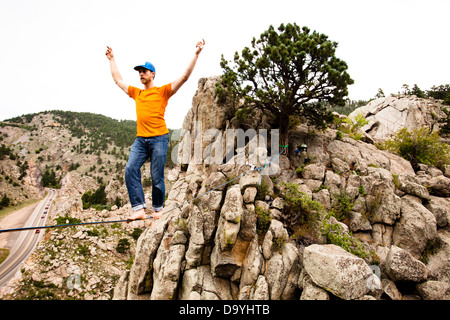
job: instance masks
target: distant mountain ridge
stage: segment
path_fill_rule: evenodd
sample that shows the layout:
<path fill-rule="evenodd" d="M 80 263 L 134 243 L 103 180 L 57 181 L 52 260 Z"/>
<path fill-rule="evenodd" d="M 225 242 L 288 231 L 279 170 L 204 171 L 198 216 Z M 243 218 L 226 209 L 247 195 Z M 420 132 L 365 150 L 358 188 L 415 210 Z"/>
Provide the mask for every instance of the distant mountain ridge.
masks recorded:
<path fill-rule="evenodd" d="M 118 146 L 128 146 L 132 144 L 136 133 L 136 121 L 130 120 L 118 120 L 99 114 L 84 112 L 78 112 L 55 110 L 37 113 L 24 115 L 6 120 L 5 122 L 21 124 L 27 124 L 31 123 L 34 117 L 43 114 L 50 114 L 56 116 L 55 121 L 61 125 L 67 127 L 71 132 L 74 137 L 81 138 L 81 136 L 86 135 L 90 136 L 91 140 L 95 141 L 100 145 L 104 146 L 105 142 L 100 140 L 103 138 L 111 140 Z"/>
<path fill-rule="evenodd" d="M 67 175 L 72 171 L 78 171 L 83 176 L 88 176 L 93 179 L 84 179 L 93 182 L 85 186 L 94 191 L 102 185 L 107 185 L 117 180 L 120 185 L 123 179 L 123 168 L 125 167 L 129 149 L 134 140 L 136 133 L 136 122 L 128 120 L 120 121 L 99 114 L 56 110 L 24 115 L 6 120 L 0 123 L 0 139 L 1 151 L 0 174 L 0 196 L 7 197 L 12 205 L 42 196 L 43 187 L 60 187 Z M 114 194 L 113 198 L 126 196 Z M 84 193 L 89 190 L 79 190 Z"/>
<path fill-rule="evenodd" d="M 17 204 L 33 198 L 39 198 L 43 191 L 42 187 L 60 187 L 68 173 L 76 170 L 84 176 L 91 176 L 96 183 L 91 186 L 94 191 L 102 185 L 106 186 L 113 181 L 123 185 L 124 169 L 128 156 L 129 150 L 136 136 L 136 121 L 130 120 L 118 120 L 99 114 L 84 112 L 79 112 L 52 110 L 16 117 L 0 122 L 0 175 L 1 197 L 5 196 L 10 199 L 10 205 Z M 124 203 L 127 199 L 126 193 L 118 195 L 111 195 L 112 198 L 121 197 Z M 144 178 L 149 179 L 149 170 L 145 170 Z"/>

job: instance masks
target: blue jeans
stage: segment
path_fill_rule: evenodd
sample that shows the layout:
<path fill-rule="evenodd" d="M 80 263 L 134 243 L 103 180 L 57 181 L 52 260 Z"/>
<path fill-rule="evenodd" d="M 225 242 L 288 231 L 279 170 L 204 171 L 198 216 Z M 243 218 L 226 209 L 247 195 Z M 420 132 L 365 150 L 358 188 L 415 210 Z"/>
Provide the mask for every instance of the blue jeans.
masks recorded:
<path fill-rule="evenodd" d="M 145 161 L 150 158 L 151 164 L 152 196 L 152 209 L 155 211 L 161 211 L 164 205 L 165 194 L 164 171 L 169 141 L 169 134 L 152 137 L 137 137 L 131 148 L 128 161 L 125 170 L 125 180 L 133 212 L 147 207 L 145 202 L 145 198 L 141 180 L 141 168 Z"/>

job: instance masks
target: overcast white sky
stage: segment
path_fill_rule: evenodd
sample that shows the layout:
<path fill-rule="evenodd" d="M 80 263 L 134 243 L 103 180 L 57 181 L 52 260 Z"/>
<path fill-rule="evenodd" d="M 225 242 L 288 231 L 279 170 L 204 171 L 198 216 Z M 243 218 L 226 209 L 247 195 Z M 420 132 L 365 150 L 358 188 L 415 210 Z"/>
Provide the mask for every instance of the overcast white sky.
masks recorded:
<path fill-rule="evenodd" d="M 379 0 L 375 1 L 351 0 L 258 0 L 190 1 L 178 0 L 165 1 L 135 0 L 0 0 L 0 120 L 26 114 L 55 109 L 98 113 L 117 119 L 135 119 L 135 102 L 121 91 L 113 82 L 105 52 L 107 44 L 113 48 L 120 71 L 129 84 L 141 87 L 138 76 L 133 67 L 148 60 L 156 66 L 156 83 L 163 86 L 181 75 L 193 55 L 196 41 L 205 38 L 206 46 L 190 79 L 170 101 L 166 111 L 166 121 L 169 128 L 180 128 L 196 91 L 199 78 L 221 74 L 220 59 L 222 54 L 229 60 L 263 32 L 271 25 L 277 27 L 282 23 L 293 22 L 328 35 L 330 40 L 338 42 L 337 56 L 347 62 L 350 75 L 356 83 L 349 87 L 349 97 L 353 100 L 373 98 L 380 87 L 387 94 L 399 92 L 403 84 L 416 85 L 427 90 L 433 85 L 450 83 L 449 37 L 450 25 L 450 0 Z"/>

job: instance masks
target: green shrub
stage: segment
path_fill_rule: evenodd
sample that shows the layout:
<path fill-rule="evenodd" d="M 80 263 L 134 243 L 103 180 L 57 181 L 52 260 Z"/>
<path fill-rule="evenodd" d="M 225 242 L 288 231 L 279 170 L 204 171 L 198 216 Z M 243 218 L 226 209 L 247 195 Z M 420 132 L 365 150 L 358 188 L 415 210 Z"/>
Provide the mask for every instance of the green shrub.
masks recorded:
<path fill-rule="evenodd" d="M 93 194 L 91 190 L 89 190 L 82 195 L 82 197 L 83 209 L 87 209 L 91 207 L 95 207 L 97 210 L 101 210 L 106 208 L 106 202 L 107 202 L 106 198 L 105 185 L 101 185 Z"/>
<path fill-rule="evenodd" d="M 440 134 L 443 135 L 449 135 L 450 133 L 450 110 L 447 108 L 442 108 L 442 111 L 446 114 L 446 118 L 442 118 L 439 122 L 443 124 L 440 128 Z M 450 93 L 447 97 L 447 104 L 449 104 L 450 106 Z"/>
<path fill-rule="evenodd" d="M 86 244 L 80 245 L 82 244 L 78 244 L 78 248 L 77 250 L 80 255 L 85 256 L 89 255 L 90 253 L 88 245 Z"/>
<path fill-rule="evenodd" d="M 404 128 L 398 131 L 393 138 L 385 142 L 384 147 L 385 149 L 393 152 L 408 160 L 416 171 L 419 163 L 434 166 L 441 168 L 445 165 L 450 163 L 450 148 L 448 144 L 441 142 L 438 132 L 430 133 L 428 128 L 425 127 L 416 129 L 411 132 Z"/>
<path fill-rule="evenodd" d="M 0 210 L 4 208 L 4 207 L 8 207 L 10 204 L 10 200 L 6 195 L 6 193 L 2 198 L 0 202 Z"/>
<path fill-rule="evenodd" d="M 282 238 L 274 238 L 272 242 L 272 250 L 274 250 L 280 253 L 281 253 L 284 246 L 287 243 L 288 239 L 284 237 L 280 237 Z"/>
<path fill-rule="evenodd" d="M 361 128 L 369 122 L 362 114 L 359 114 L 354 117 L 354 119 L 348 118 L 347 117 L 344 121 L 345 124 L 341 126 L 338 130 L 339 134 L 337 134 L 336 138 L 342 139 L 342 132 L 349 134 L 349 137 L 355 140 L 359 140 L 363 137 L 363 133 L 361 132 Z"/>
<path fill-rule="evenodd" d="M 345 191 L 341 190 L 340 193 L 333 195 L 336 200 L 333 206 L 332 211 L 332 212 L 337 220 L 340 221 L 344 220 L 352 209 L 354 205 L 351 198 Z"/>
<path fill-rule="evenodd" d="M 291 182 L 289 183 L 282 183 L 283 190 L 281 196 L 286 202 L 294 210 L 302 210 L 309 214 L 309 213 L 321 211 L 323 210 L 323 206 L 318 202 L 312 200 L 309 196 L 304 193 L 300 192 L 297 185 Z"/>
<path fill-rule="evenodd" d="M 269 187 L 265 181 L 261 180 L 261 182 L 258 187 L 257 189 L 257 193 L 255 199 L 255 200 L 259 200 L 264 201 L 266 196 L 269 195 Z"/>
<path fill-rule="evenodd" d="M 98 229 L 94 227 L 90 230 L 87 230 L 87 233 L 89 236 L 98 237 L 100 236 L 100 233 Z"/>
<path fill-rule="evenodd" d="M 116 251 L 120 253 L 123 253 L 127 252 L 130 248 L 130 243 L 128 239 L 127 238 L 124 238 L 120 239 L 117 246 L 116 247 Z"/>
<path fill-rule="evenodd" d="M 67 214 L 63 217 L 64 216 L 58 216 L 55 220 L 57 225 L 72 224 L 82 223 L 81 222 L 81 220 L 77 218 L 73 218 L 69 217 Z"/>
<path fill-rule="evenodd" d="M 305 166 L 302 165 L 300 166 L 299 166 L 295 169 L 295 173 L 296 173 L 298 177 L 301 177 L 303 171 L 303 167 Z"/>
<path fill-rule="evenodd" d="M 260 236 L 260 240 L 262 239 L 270 227 L 271 219 L 270 213 L 266 211 L 262 208 L 258 206 L 255 209 L 257 220 L 256 227 L 256 231 L 259 236 Z"/>
<path fill-rule="evenodd" d="M 418 259 L 425 264 L 428 264 L 429 260 L 430 257 L 438 252 L 441 247 L 441 243 L 439 241 L 435 240 L 428 242 L 425 249 L 422 254 L 422 256 Z"/>
<path fill-rule="evenodd" d="M 322 204 L 316 201 L 314 201 L 307 195 L 301 192 L 296 184 L 292 183 L 281 183 L 282 191 L 280 195 L 285 201 L 285 204 L 283 208 L 285 215 L 289 217 L 287 221 L 288 225 L 287 230 L 291 234 L 293 239 L 306 245 L 316 242 L 320 235 L 317 227 L 321 213 L 325 212 Z"/>
<path fill-rule="evenodd" d="M 375 252 L 369 249 L 359 240 L 353 237 L 351 233 L 345 232 L 342 227 L 338 224 L 331 224 L 325 221 L 324 220 L 322 227 L 322 234 L 327 238 L 327 243 L 336 245 L 353 254 L 361 258 L 370 263 L 375 264 L 379 264 L 379 259 Z"/>
<path fill-rule="evenodd" d="M 140 228 L 134 228 L 132 233 L 131 235 L 134 240 L 138 240 L 138 239 L 142 233 L 144 231 Z"/>

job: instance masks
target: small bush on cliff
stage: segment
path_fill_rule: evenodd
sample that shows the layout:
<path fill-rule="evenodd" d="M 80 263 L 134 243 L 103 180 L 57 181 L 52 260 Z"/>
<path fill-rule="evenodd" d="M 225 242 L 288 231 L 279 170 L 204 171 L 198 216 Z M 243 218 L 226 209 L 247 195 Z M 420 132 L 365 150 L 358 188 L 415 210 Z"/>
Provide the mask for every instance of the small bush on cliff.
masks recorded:
<path fill-rule="evenodd" d="M 434 166 L 441 168 L 446 164 L 450 164 L 450 146 L 440 140 L 438 132 L 430 133 L 428 128 L 424 127 L 422 128 L 416 129 L 411 132 L 404 128 L 398 131 L 393 138 L 386 141 L 383 147 L 388 150 L 398 154 L 409 161 L 417 172 L 419 163 Z"/>
<path fill-rule="evenodd" d="M 284 222 L 288 231 L 296 241 L 306 244 L 315 243 L 320 234 L 318 234 L 317 228 L 321 213 L 324 213 L 324 209 L 321 203 L 314 201 L 307 195 L 301 192 L 296 184 L 292 183 L 282 183 L 281 185 L 282 191 L 280 196 L 285 200 L 285 205 L 283 208 L 284 217 L 285 221 Z"/>
<path fill-rule="evenodd" d="M 7 194 L 5 194 L 0 201 L 0 210 L 4 208 L 4 207 L 8 207 L 10 204 L 10 199 L 5 195 Z"/>
<path fill-rule="evenodd" d="M 116 251 L 120 253 L 125 253 L 129 251 L 131 245 L 128 239 L 127 238 L 123 238 L 119 240 L 117 245 L 116 247 Z"/>
<path fill-rule="evenodd" d="M 374 251 L 369 249 L 364 243 L 352 236 L 352 234 L 345 231 L 343 229 L 339 224 L 332 224 L 324 220 L 322 226 L 322 233 L 326 238 L 328 243 L 333 244 L 339 246 L 345 250 L 361 258 L 370 263 L 375 264 L 379 264 L 379 258 Z"/>
<path fill-rule="evenodd" d="M 81 223 L 81 220 L 77 218 L 74 218 L 70 217 L 66 214 L 65 216 L 58 216 L 55 220 L 55 221 L 57 225 L 74 224 Z"/>
<path fill-rule="evenodd" d="M 440 134 L 443 135 L 450 135 L 450 110 L 447 108 L 443 108 L 442 111 L 446 114 L 446 118 L 441 119 L 439 122 L 443 124 L 440 129 Z M 450 104 L 450 94 L 448 100 L 449 100 L 448 104 Z"/>
<path fill-rule="evenodd" d="M 345 191 L 341 190 L 340 192 L 334 195 L 334 197 L 336 200 L 333 206 L 332 211 L 332 212 L 337 220 L 340 221 L 344 220 L 352 209 L 354 205 L 351 198 Z"/>
<path fill-rule="evenodd" d="M 257 220 L 256 231 L 261 240 L 263 239 L 265 234 L 268 230 L 270 226 L 271 218 L 270 213 L 265 211 L 264 209 L 260 207 L 256 207 L 255 209 Z"/>
<path fill-rule="evenodd" d="M 143 230 L 144 229 L 138 228 L 134 228 L 132 233 L 131 235 L 133 239 L 137 241 L 141 234 L 142 234 Z"/>
<path fill-rule="evenodd" d="M 301 211 L 305 213 L 304 222 L 309 219 L 317 216 L 318 212 L 323 211 L 323 206 L 319 202 L 311 200 L 311 198 L 304 193 L 300 191 L 295 183 L 282 183 L 283 190 L 281 196 L 286 202 L 290 209 L 294 211 Z"/>
<path fill-rule="evenodd" d="M 83 194 L 82 199 L 83 205 L 83 209 L 87 209 L 93 206 L 97 209 L 101 209 L 106 208 L 106 201 L 107 203 L 105 188 L 107 186 L 101 185 L 93 194 L 91 190 L 89 190 Z"/>
<path fill-rule="evenodd" d="M 256 194 L 255 200 L 259 200 L 264 201 L 267 195 L 271 195 L 269 193 L 269 187 L 265 181 L 261 181 L 261 183 L 258 187 L 257 192 L 257 196 Z"/>
<path fill-rule="evenodd" d="M 343 125 L 338 128 L 343 132 L 348 134 L 350 138 L 354 139 L 355 140 L 359 140 L 363 137 L 363 133 L 361 130 L 362 127 L 369 123 L 369 121 L 361 114 L 357 114 L 354 119 L 348 118 L 345 119 Z"/>

